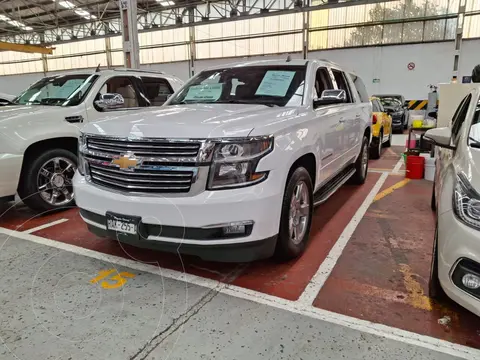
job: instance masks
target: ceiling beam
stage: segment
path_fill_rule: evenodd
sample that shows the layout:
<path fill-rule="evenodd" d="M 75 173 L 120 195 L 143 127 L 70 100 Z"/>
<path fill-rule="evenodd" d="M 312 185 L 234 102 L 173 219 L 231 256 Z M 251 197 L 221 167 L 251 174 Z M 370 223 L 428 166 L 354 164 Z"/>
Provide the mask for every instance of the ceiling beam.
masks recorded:
<path fill-rule="evenodd" d="M 17 52 L 34 53 L 46 54 L 50 55 L 53 54 L 53 48 L 44 47 L 36 45 L 19 44 L 13 43 L 4 42 L 0 42 L 0 50 L 5 51 L 13 51 Z"/>

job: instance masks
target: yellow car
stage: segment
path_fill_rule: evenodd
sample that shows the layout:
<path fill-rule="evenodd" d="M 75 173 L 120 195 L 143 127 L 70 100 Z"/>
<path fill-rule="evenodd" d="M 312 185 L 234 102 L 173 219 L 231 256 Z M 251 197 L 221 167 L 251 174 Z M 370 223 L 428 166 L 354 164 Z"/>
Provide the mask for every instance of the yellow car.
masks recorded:
<path fill-rule="evenodd" d="M 382 147 L 391 147 L 392 127 L 392 117 L 386 113 L 384 109 L 382 104 L 378 98 L 372 97 L 370 100 L 372 104 L 372 110 L 373 114 L 372 119 L 372 139 L 370 147 L 370 154 L 371 158 L 376 159 L 380 158 L 381 154 Z"/>

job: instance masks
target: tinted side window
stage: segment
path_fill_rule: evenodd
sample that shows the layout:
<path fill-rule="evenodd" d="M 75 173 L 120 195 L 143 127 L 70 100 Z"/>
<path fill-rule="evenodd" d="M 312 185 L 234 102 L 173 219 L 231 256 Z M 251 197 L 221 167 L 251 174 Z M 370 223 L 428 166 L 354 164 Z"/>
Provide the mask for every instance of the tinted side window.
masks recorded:
<path fill-rule="evenodd" d="M 338 87 L 338 89 L 345 90 L 345 91 L 347 95 L 347 103 L 353 103 L 352 98 L 348 84 L 345 77 L 344 76 L 343 72 L 337 70 L 331 69 Z"/>
<path fill-rule="evenodd" d="M 324 90 L 331 90 L 333 89 L 333 85 L 331 81 L 330 77 L 326 68 L 319 68 L 317 71 L 316 75 L 315 84 L 315 90 L 316 94 L 315 98 L 320 98 Z"/>
<path fill-rule="evenodd" d="M 365 86 L 361 78 L 354 74 L 349 73 L 349 75 L 355 86 L 357 92 L 362 103 L 363 102 L 368 102 L 369 97 Z"/>
<path fill-rule="evenodd" d="M 471 100 L 471 95 L 468 95 L 461 103 L 457 109 L 454 115 L 452 122 L 452 137 L 455 143 L 458 139 L 457 138 L 462 125 L 464 123 L 468 110 Z"/>
<path fill-rule="evenodd" d="M 96 97 L 97 100 L 101 94 L 112 93 L 117 93 L 121 95 L 124 99 L 124 103 L 122 108 L 134 108 L 139 107 L 139 96 L 137 90 L 131 77 L 123 76 L 116 76 L 118 77 L 113 77 L 107 80 L 102 87 Z"/>
<path fill-rule="evenodd" d="M 146 92 L 146 96 L 150 102 L 152 106 L 161 106 L 168 99 L 169 95 L 173 94 L 173 90 L 167 80 L 161 78 L 147 77 L 142 77 L 143 84 Z"/>

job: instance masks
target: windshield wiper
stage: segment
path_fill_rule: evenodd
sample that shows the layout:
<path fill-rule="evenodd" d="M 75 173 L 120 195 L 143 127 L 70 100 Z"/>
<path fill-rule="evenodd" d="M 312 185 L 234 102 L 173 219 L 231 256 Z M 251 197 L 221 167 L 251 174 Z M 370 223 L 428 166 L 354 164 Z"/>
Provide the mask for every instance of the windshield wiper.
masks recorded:
<path fill-rule="evenodd" d="M 228 100 L 216 101 L 212 103 L 225 103 L 240 104 L 259 105 L 264 105 L 270 107 L 279 106 L 278 104 L 261 101 L 252 101 L 242 100 L 238 100 L 230 99 L 232 100 Z"/>

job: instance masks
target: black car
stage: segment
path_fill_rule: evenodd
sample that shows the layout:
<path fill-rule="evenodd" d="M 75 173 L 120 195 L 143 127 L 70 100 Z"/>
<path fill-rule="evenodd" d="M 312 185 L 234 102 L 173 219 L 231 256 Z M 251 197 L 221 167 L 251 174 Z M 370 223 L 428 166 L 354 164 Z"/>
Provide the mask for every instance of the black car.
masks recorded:
<path fill-rule="evenodd" d="M 400 132 L 407 128 L 409 123 L 409 113 L 408 108 L 405 103 L 405 98 L 401 95 L 396 95 L 385 94 L 381 95 L 372 95 L 375 97 L 379 98 L 382 103 L 384 107 L 386 112 L 392 116 L 392 127 L 394 131 L 398 131 Z"/>

